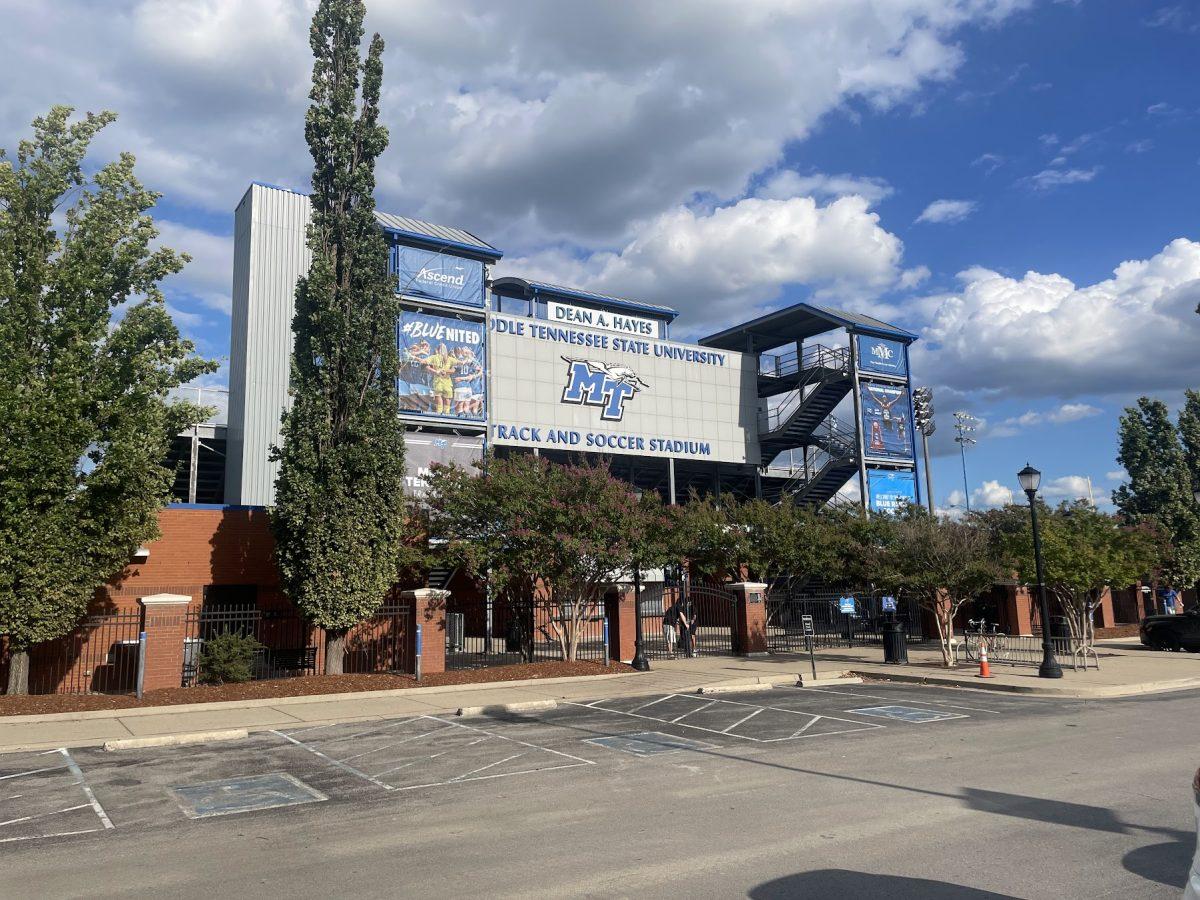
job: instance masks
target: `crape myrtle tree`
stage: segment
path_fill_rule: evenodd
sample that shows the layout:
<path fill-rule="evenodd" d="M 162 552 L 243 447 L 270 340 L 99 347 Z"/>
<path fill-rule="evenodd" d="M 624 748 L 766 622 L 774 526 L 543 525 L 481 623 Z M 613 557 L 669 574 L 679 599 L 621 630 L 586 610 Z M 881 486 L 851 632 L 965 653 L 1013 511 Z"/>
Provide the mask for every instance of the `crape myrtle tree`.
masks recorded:
<path fill-rule="evenodd" d="M 953 619 L 964 604 L 992 586 L 1003 573 L 999 555 L 993 547 L 986 531 L 970 521 L 938 520 L 919 507 L 909 505 L 894 518 L 880 518 L 878 539 L 882 548 L 877 559 L 878 581 L 900 596 L 910 596 L 923 609 L 929 612 L 936 622 L 944 667 L 952 666 Z"/>
<path fill-rule="evenodd" d="M 1170 585 L 1181 588 L 1194 586 L 1200 576 L 1200 512 L 1192 494 L 1195 472 L 1189 472 L 1189 462 L 1197 451 L 1197 419 L 1200 415 L 1200 399 L 1191 391 L 1181 416 L 1179 431 L 1172 422 L 1165 403 L 1145 397 L 1139 399 L 1136 407 L 1127 408 L 1120 419 L 1118 460 L 1128 473 L 1128 481 L 1113 491 L 1113 500 L 1120 514 L 1130 523 L 1153 522 L 1166 534 L 1171 546 L 1162 561 L 1162 578 Z"/>
<path fill-rule="evenodd" d="M 211 413 L 193 404 L 169 402 L 172 389 L 216 367 L 196 357 L 167 312 L 158 284 L 185 264 L 187 256 L 154 244 L 158 233 L 149 212 L 160 195 L 145 189 L 134 175 L 134 158 L 127 153 L 86 175 L 82 163 L 94 136 L 116 116 L 106 111 L 71 121 L 71 108 L 57 106 L 33 123 L 34 138 L 20 142 L 14 159 L 0 152 L 0 635 L 6 636 L 10 653 L 8 694 L 28 692 L 28 648 L 71 631 L 84 613 L 95 589 L 121 572 L 138 546 L 158 536 L 157 510 L 167 501 L 174 472 L 166 463 L 170 438 Z"/>
<path fill-rule="evenodd" d="M 1157 526 L 1150 522 L 1128 525 L 1117 517 L 1100 512 L 1085 501 L 1065 502 L 1053 510 L 1040 501 L 1039 520 L 1046 585 L 1067 620 L 1072 636 L 1080 640 L 1085 648 L 1091 647 L 1094 637 L 1093 613 L 1105 588 L 1125 586 L 1155 572 L 1165 549 L 1165 542 Z M 974 516 L 994 545 L 1000 549 L 1003 563 L 1025 583 L 1036 583 L 1036 569 L 1028 508 L 1018 505 L 1010 505 Z"/>
<path fill-rule="evenodd" d="M 574 662 L 588 621 L 603 614 L 603 596 L 609 586 L 626 578 L 633 559 L 651 567 L 671 560 L 675 530 L 669 525 L 671 513 L 652 492 L 639 498 L 626 483 L 612 477 L 605 462 L 560 465 L 530 454 L 515 454 L 506 458 L 487 457 L 481 464 L 482 476 L 454 465 L 432 467 L 425 499 L 432 548 L 443 561 L 462 568 L 486 583 L 517 623 L 522 654 L 530 660 L 535 637 L 557 644 L 562 659 Z"/>
<path fill-rule="evenodd" d="M 348 629 L 376 610 L 406 561 L 403 445 L 396 394 L 398 305 L 387 275 L 387 246 L 374 218 L 375 161 L 388 144 L 387 130 L 378 123 L 383 41 L 375 34 L 365 60 L 359 58 L 365 5 L 359 0 L 321 0 L 312 20 L 310 42 L 315 58 L 305 134 L 314 163 L 308 245 L 313 257 L 308 273 L 297 282 L 290 391 L 293 404 L 283 417 L 282 443 L 271 456 L 280 463 L 272 520 L 278 565 L 286 590 L 300 611 L 326 633 L 326 672 L 341 674 Z"/>

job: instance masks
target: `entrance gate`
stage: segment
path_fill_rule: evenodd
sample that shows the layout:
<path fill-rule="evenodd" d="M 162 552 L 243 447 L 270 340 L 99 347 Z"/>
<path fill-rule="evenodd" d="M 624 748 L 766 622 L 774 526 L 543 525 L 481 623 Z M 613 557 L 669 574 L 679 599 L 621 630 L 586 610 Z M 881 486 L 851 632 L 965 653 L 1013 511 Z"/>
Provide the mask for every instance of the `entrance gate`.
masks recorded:
<path fill-rule="evenodd" d="M 662 659 L 685 655 L 689 643 L 696 655 L 732 655 L 737 653 L 736 594 L 721 586 L 700 584 L 676 585 L 653 584 L 643 587 L 641 598 L 641 617 L 645 655 L 649 658 Z M 669 646 L 664 621 L 675 622 L 675 646 Z M 673 612 L 676 608 L 683 618 L 677 618 Z"/>

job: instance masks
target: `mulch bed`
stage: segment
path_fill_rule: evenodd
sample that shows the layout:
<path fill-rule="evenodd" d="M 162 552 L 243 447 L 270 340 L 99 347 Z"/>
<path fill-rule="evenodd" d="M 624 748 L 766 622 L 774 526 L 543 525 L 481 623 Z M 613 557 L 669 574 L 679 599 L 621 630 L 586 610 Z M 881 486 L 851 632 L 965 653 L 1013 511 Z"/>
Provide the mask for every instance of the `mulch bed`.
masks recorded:
<path fill-rule="evenodd" d="M 1123 624 L 1105 628 L 1095 628 L 1095 639 L 1106 639 L 1128 637 L 1135 637 L 1139 636 L 1139 624 Z"/>
<path fill-rule="evenodd" d="M 27 715 L 118 709 L 129 709 L 187 704 L 402 689 L 444 685 L 468 685 L 515 680 L 613 674 L 634 671 L 627 665 L 615 662 L 608 666 L 592 661 L 548 662 L 451 671 L 426 675 L 419 682 L 411 675 L 373 674 L 321 675 L 222 685 L 163 689 L 146 692 L 140 703 L 133 695 L 106 695 L 100 694 L 60 695 L 0 696 L 0 716 Z"/>

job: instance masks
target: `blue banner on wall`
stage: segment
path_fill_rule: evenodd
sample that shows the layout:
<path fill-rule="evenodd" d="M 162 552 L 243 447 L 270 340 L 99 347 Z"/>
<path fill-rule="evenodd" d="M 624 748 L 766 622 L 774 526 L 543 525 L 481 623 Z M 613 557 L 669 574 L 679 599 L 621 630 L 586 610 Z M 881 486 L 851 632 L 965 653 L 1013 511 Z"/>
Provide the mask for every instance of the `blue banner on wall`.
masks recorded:
<path fill-rule="evenodd" d="M 866 457 L 912 460 L 913 456 L 910 392 L 906 386 L 865 381 L 860 383 L 860 396 L 864 445 Z"/>
<path fill-rule="evenodd" d="M 856 336 L 857 342 L 858 369 L 862 371 L 903 377 L 907 375 L 906 346 L 900 342 L 860 334 Z"/>
<path fill-rule="evenodd" d="M 399 406 L 401 411 L 483 422 L 485 415 L 485 360 L 484 323 L 402 310 L 398 326 L 398 342 L 400 365 L 398 379 Z"/>
<path fill-rule="evenodd" d="M 867 469 L 869 504 L 870 511 L 892 513 L 898 511 L 904 503 L 917 504 L 915 472 Z"/>
<path fill-rule="evenodd" d="M 477 307 L 484 307 L 484 264 L 478 261 L 422 249 L 398 245 L 393 247 L 392 256 L 397 291 L 402 294 L 430 298 Z"/>

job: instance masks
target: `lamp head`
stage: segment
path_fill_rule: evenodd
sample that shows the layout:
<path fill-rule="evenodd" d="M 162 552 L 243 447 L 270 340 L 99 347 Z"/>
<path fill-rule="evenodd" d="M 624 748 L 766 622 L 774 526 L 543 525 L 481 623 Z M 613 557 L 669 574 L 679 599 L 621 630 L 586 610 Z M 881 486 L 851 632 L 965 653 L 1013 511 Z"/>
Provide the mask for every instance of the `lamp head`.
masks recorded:
<path fill-rule="evenodd" d="M 1023 491 L 1028 495 L 1032 497 L 1039 488 L 1041 479 L 1041 472 L 1028 464 L 1018 473 L 1017 472 L 1020 485 Z"/>

